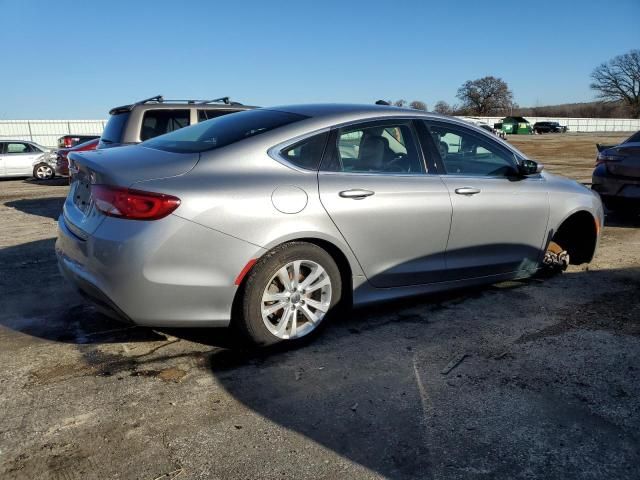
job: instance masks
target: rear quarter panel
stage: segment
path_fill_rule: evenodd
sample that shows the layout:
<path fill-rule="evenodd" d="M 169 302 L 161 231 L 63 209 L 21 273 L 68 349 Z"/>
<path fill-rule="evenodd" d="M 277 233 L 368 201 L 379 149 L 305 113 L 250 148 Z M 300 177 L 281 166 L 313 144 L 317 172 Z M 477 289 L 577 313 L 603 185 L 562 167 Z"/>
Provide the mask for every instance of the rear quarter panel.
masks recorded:
<path fill-rule="evenodd" d="M 327 241 L 339 248 L 349 261 L 353 275 L 363 275 L 360 267 L 352 252 L 319 201 L 317 172 L 298 170 L 280 163 L 269 156 L 265 147 L 256 148 L 255 142 L 245 141 L 210 152 L 204 152 L 196 167 L 187 174 L 169 179 L 139 182 L 132 187 L 171 194 L 181 198 L 181 204 L 174 214 L 268 250 L 287 241 L 308 238 Z"/>

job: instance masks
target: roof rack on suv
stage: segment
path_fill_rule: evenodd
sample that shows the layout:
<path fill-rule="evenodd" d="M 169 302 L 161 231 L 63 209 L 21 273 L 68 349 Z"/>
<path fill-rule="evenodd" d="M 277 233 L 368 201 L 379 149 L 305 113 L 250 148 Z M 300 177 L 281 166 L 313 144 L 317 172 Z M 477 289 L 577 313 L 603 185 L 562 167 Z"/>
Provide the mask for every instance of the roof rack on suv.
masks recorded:
<path fill-rule="evenodd" d="M 243 104 L 231 101 L 228 96 L 218 98 L 210 100 L 184 99 L 166 99 L 161 95 L 157 95 L 133 103 L 133 104 L 116 107 L 110 110 L 110 114 L 120 113 L 133 110 L 132 109 L 136 106 L 152 102 L 159 103 L 176 103 L 199 104 L 221 103 L 227 105 L 238 106 Z"/>

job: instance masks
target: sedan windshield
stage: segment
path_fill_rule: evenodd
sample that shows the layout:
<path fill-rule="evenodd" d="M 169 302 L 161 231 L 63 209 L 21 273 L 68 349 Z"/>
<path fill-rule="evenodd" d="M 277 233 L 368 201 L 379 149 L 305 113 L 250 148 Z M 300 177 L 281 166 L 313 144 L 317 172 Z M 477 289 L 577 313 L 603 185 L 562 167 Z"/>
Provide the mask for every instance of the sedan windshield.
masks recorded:
<path fill-rule="evenodd" d="M 179 153 L 193 153 L 207 151 L 223 147 L 244 139 L 308 118 L 302 115 L 265 109 L 256 109 L 222 116 L 154 138 L 143 143 L 144 146 L 156 149 Z"/>

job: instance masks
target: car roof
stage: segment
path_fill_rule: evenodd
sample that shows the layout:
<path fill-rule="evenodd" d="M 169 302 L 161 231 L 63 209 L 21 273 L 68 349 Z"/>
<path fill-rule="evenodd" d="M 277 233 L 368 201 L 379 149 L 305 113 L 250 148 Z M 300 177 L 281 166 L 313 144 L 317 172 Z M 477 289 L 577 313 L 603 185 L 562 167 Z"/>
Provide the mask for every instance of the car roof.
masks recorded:
<path fill-rule="evenodd" d="M 195 102 L 165 102 L 143 103 L 124 105 L 112 108 L 108 113 L 112 115 L 118 113 L 122 113 L 134 110 L 150 110 L 173 109 L 188 109 L 195 108 L 203 110 L 227 110 L 240 111 L 258 108 L 257 107 L 234 102 L 227 104 L 208 103 L 193 101 Z"/>
<path fill-rule="evenodd" d="M 281 105 L 281 106 L 268 107 L 266 109 L 297 114 L 318 119 L 326 120 L 336 124 L 338 123 L 367 118 L 394 117 L 420 117 L 434 119 L 444 119 L 460 122 L 460 120 L 451 117 L 415 109 L 371 104 L 351 104 L 327 103 L 322 104 Z"/>

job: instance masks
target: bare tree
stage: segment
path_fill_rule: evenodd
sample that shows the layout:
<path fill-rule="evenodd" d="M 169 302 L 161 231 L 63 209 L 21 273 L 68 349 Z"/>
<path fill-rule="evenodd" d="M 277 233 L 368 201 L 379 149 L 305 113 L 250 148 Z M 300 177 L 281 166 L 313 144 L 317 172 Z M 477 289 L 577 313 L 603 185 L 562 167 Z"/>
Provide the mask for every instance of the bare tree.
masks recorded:
<path fill-rule="evenodd" d="M 507 111 L 512 107 L 513 95 L 508 86 L 502 79 L 491 76 L 487 76 L 476 80 L 466 82 L 459 88 L 456 96 L 463 102 L 462 109 L 469 110 L 472 114 L 481 115 L 490 115 Z"/>
<path fill-rule="evenodd" d="M 640 118 L 640 50 L 631 50 L 630 52 L 615 57 L 607 63 L 603 63 L 594 70 L 591 75 L 592 81 L 590 87 L 598 92 L 598 96 L 606 101 L 622 101 L 628 106 L 634 118 Z"/>
<path fill-rule="evenodd" d="M 435 104 L 434 108 L 434 112 L 445 115 L 452 115 L 454 111 L 454 108 L 444 101 L 439 101 Z"/>
<path fill-rule="evenodd" d="M 415 109 L 420 110 L 427 111 L 427 106 L 425 102 L 415 100 L 411 102 L 410 101 L 409 107 Z"/>
<path fill-rule="evenodd" d="M 407 105 L 407 101 L 403 99 L 401 99 L 394 102 L 393 103 L 394 106 L 399 107 L 404 107 Z"/>

